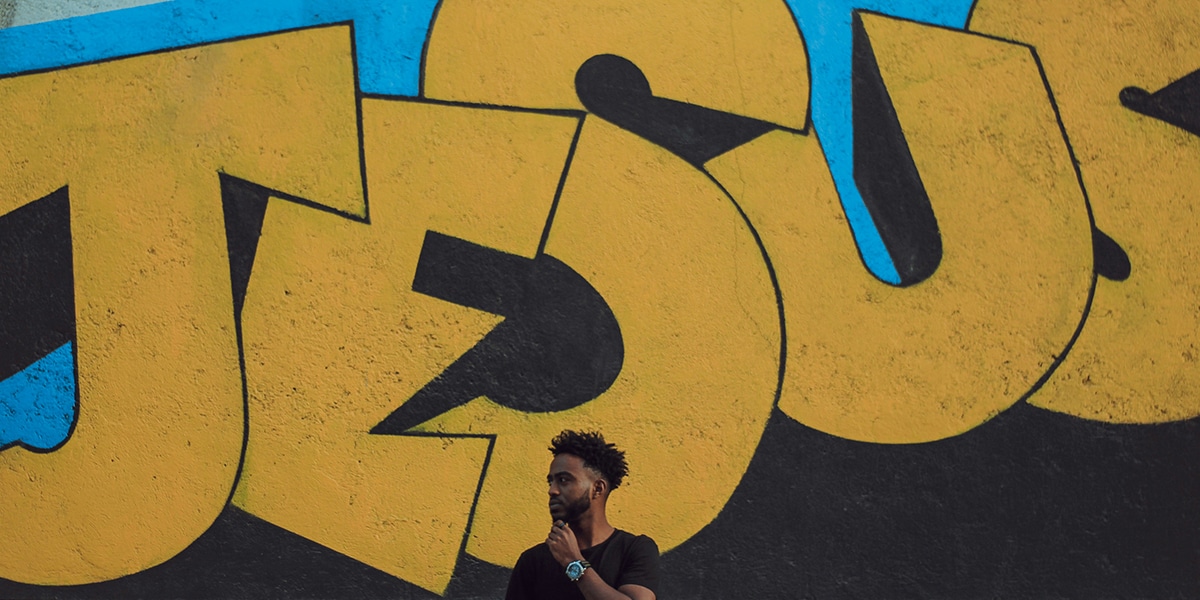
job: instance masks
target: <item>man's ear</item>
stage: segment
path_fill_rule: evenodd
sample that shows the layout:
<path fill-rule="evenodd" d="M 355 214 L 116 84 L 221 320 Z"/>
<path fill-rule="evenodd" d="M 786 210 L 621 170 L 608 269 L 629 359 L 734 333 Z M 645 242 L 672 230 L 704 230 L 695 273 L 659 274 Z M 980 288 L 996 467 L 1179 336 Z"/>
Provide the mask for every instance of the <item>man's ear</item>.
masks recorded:
<path fill-rule="evenodd" d="M 593 484 L 593 497 L 602 497 L 609 491 L 609 485 L 606 479 L 602 478 L 597 478 Z"/>

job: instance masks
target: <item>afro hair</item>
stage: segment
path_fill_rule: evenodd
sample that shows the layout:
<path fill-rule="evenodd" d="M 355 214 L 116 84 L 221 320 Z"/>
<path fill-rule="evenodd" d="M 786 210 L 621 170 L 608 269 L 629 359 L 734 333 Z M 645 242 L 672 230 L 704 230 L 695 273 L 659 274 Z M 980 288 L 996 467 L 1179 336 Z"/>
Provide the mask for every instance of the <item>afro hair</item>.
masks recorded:
<path fill-rule="evenodd" d="M 606 442 L 602 434 L 598 432 L 578 432 L 571 430 L 564 430 L 551 441 L 550 452 L 555 456 L 566 453 L 577 456 L 583 460 L 585 466 L 599 473 L 609 482 L 610 488 L 614 490 L 619 487 L 624 477 L 628 475 L 628 466 L 625 459 L 625 453 L 612 444 Z"/>

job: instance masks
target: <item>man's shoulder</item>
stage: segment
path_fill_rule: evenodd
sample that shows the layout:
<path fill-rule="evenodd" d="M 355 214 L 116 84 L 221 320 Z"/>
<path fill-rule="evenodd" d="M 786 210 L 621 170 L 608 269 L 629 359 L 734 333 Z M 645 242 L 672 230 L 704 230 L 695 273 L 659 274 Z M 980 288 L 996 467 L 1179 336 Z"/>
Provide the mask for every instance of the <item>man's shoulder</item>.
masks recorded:
<path fill-rule="evenodd" d="M 656 542 L 649 535 L 636 534 L 617 529 L 611 537 L 612 545 L 621 549 L 622 553 L 651 553 L 657 556 L 659 552 Z"/>
<path fill-rule="evenodd" d="M 524 563 L 527 564 L 538 564 L 546 561 L 554 559 L 545 543 L 539 543 L 523 551 L 518 558 L 518 564 Z"/>
<path fill-rule="evenodd" d="M 642 534 L 636 534 L 619 529 L 615 529 L 612 538 L 624 545 L 652 546 L 657 550 L 657 544 L 650 536 Z"/>
<path fill-rule="evenodd" d="M 651 537 L 618 530 L 613 537 L 615 554 L 611 557 L 616 560 L 617 569 L 611 577 L 613 587 L 619 588 L 628 584 L 638 585 L 654 591 L 658 590 L 660 557 L 657 544 Z"/>

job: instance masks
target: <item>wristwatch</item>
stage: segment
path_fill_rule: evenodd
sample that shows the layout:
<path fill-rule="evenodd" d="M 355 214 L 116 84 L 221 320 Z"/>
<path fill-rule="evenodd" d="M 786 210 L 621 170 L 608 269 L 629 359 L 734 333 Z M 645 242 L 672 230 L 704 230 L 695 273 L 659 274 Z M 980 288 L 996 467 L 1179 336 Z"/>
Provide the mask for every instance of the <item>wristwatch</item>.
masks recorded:
<path fill-rule="evenodd" d="M 567 577 L 573 582 L 577 582 L 583 575 L 587 569 L 591 567 L 589 562 L 581 559 L 570 562 L 567 566 L 565 572 Z"/>

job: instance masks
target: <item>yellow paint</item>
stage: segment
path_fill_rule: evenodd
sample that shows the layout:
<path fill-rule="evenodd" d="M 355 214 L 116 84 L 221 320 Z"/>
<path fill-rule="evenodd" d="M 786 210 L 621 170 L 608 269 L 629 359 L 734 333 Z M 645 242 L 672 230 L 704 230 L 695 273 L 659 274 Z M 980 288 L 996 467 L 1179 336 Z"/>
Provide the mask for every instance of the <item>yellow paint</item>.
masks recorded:
<path fill-rule="evenodd" d="M 372 435 L 367 432 L 477 342 L 500 321 L 499 317 L 413 292 L 411 286 L 426 230 L 432 230 L 530 258 L 536 251 L 577 124 L 576 119 L 401 102 L 365 100 L 363 125 L 371 201 L 369 226 L 279 200 L 270 202 L 243 315 L 251 430 L 244 473 L 234 502 L 253 514 L 391 574 L 441 594 L 449 582 L 463 541 L 489 444 L 488 440 Z"/>
<path fill-rule="evenodd" d="M 807 58 L 801 37 L 784 1 L 694 0 L 687 2 L 648 2 L 637 0 L 592 0 L 582 3 L 551 0 L 444 0 L 434 23 L 424 67 L 425 94 L 431 98 L 529 107 L 582 109 L 574 88 L 575 72 L 586 59 L 599 54 L 618 54 L 640 66 L 656 95 L 769 121 L 795 128 L 804 128 L 807 118 L 809 89 Z"/>
<path fill-rule="evenodd" d="M 910 288 L 888 287 L 863 272 L 817 140 L 775 131 L 706 165 L 727 186 L 758 227 L 778 273 L 787 317 L 788 361 L 780 409 L 804 424 L 849 439 L 887 443 L 927 442 L 966 432 L 1012 404 L 1033 386 L 1064 348 L 1081 319 L 1091 277 L 1091 246 L 1086 207 L 1030 51 L 1021 46 L 865 14 L 864 23 L 915 161 L 937 217 L 944 245 L 944 258 L 933 278 Z"/>
<path fill-rule="evenodd" d="M 1200 413 L 1200 270 L 1195 258 L 1200 251 L 1200 221 L 1195 217 L 1200 198 L 1200 138 L 1170 125 L 1133 112 L 1119 105 L 1118 93 L 1131 84 L 1153 92 L 1200 67 L 1200 14 L 1193 3 L 1164 1 L 1078 0 L 1039 2 L 1017 0 L 979 0 L 970 28 L 1032 44 L 1041 58 L 1087 186 L 1097 226 L 1126 248 L 1132 265 L 1131 277 L 1122 283 L 1100 279 L 1087 324 L 1071 352 L 1050 381 L 1030 402 L 1038 406 L 1082 417 L 1110 422 L 1153 423 L 1194 417 Z"/>
<path fill-rule="evenodd" d="M 467 551 L 489 562 L 511 567 L 522 550 L 542 540 L 549 525 L 544 478 L 552 455 L 545 450 L 551 437 L 566 428 L 599 429 L 627 453 L 632 474 L 610 500 L 610 517 L 616 526 L 653 537 L 663 552 L 683 543 L 715 518 L 739 482 L 755 450 L 772 407 L 777 384 L 780 336 L 776 301 L 760 251 L 732 203 L 709 179 L 670 153 L 596 118 L 587 118 L 550 235 L 547 252 L 583 275 L 604 297 L 620 324 L 625 350 L 623 370 L 608 391 L 586 405 L 556 413 L 529 414 L 506 409 L 483 397 L 426 424 L 429 431 L 495 433 L 498 437 L 473 524 Z"/>
<path fill-rule="evenodd" d="M 665 552 L 691 538 L 720 513 L 749 464 L 773 406 L 781 344 L 776 299 L 759 247 L 733 204 L 709 178 L 670 153 L 595 117 L 587 117 L 545 249 L 581 274 L 608 302 L 621 326 L 626 362 L 613 387 L 592 402 L 558 413 L 524 413 L 480 397 L 421 426 L 426 436 L 379 436 L 366 433 L 487 334 L 502 318 L 415 293 L 410 286 L 428 229 L 522 256 L 535 256 L 578 121 L 572 118 L 384 100 L 364 100 L 362 129 L 371 205 L 363 197 L 350 31 L 338 25 L 0 80 L 0 215 L 70 185 L 81 411 L 73 438 L 59 451 L 41 455 L 13 447 L 0 456 L 0 540 L 0 577 L 37 584 L 83 584 L 138 572 L 173 557 L 212 524 L 233 486 L 242 440 L 242 392 L 217 172 L 225 172 L 369 221 L 363 222 L 279 199 L 270 200 L 243 315 L 250 435 L 235 504 L 259 517 L 435 593 L 446 591 L 464 538 L 471 555 L 506 567 L 549 526 L 544 483 L 549 439 L 564 428 L 600 429 L 628 453 L 632 473 L 609 507 L 616 526 L 653 536 Z M 776 130 L 705 165 L 744 208 L 773 258 L 787 316 L 788 360 L 779 409 L 808 426 L 849 440 L 915 444 L 965 433 L 1011 405 L 1049 370 L 1079 326 L 1092 277 L 1090 226 L 1082 192 L 1033 56 L 1025 46 L 867 14 L 865 28 L 944 236 L 944 260 L 932 279 L 907 289 L 886 286 L 864 272 L 817 140 Z M 1155 90 L 1200 66 L 1200 16 L 1174 3 L 980 1 L 971 28 L 1037 45 L 1088 185 L 1098 225 L 1130 251 L 1134 276 L 1122 283 L 1100 280 L 1087 326 L 1063 364 L 1030 402 L 1051 410 L 1112 422 L 1156 423 L 1200 415 L 1200 268 L 1194 267 L 1200 138 L 1120 107 L 1116 94 L 1127 84 Z M 797 127 L 805 124 L 808 89 L 804 48 L 783 3 L 702 0 L 684 5 L 603 0 L 579 7 L 557 2 L 447 2 L 440 10 L 426 65 L 426 93 L 440 99 L 537 107 L 580 108 L 572 83 L 579 64 L 596 53 L 619 53 L 641 66 L 658 95 Z"/>
<path fill-rule="evenodd" d="M 169 559 L 200 535 L 221 511 L 232 486 L 242 445 L 243 405 L 218 178 L 218 169 L 352 212 L 362 206 L 349 30 L 341 26 L 246 40 L 0 80 L 0 215 L 69 183 L 74 255 L 80 411 L 73 437 L 57 452 L 37 455 L 14 447 L 0 456 L 0 577 L 37 584 L 82 584 L 134 573 Z"/>

